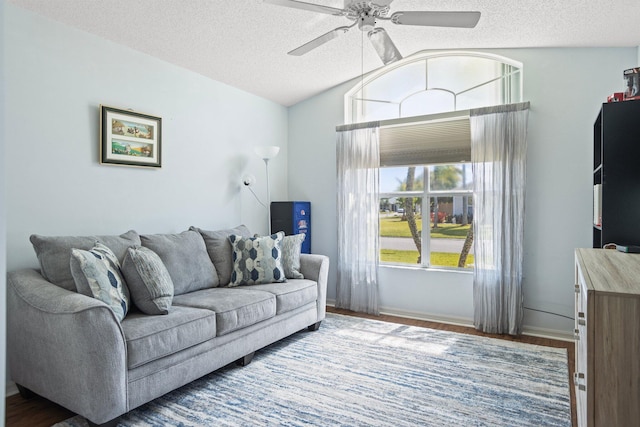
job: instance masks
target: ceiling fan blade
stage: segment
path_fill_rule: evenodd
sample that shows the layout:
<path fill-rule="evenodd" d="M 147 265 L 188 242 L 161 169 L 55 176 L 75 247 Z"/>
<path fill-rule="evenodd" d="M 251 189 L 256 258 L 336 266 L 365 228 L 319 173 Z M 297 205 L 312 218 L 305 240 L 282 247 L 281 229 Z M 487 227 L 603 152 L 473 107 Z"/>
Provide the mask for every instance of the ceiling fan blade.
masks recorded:
<path fill-rule="evenodd" d="M 368 33 L 368 36 L 377 53 L 385 65 L 396 61 L 402 59 L 402 56 L 387 33 L 383 28 L 375 28 Z"/>
<path fill-rule="evenodd" d="M 301 56 L 331 40 L 347 32 L 353 26 L 343 26 L 345 27 L 340 27 L 333 30 L 287 53 L 290 55 L 297 56 Z"/>
<path fill-rule="evenodd" d="M 471 28 L 475 27 L 480 18 L 481 12 L 462 12 L 454 11 L 450 12 L 440 11 L 401 11 L 393 14 L 390 19 L 393 23 L 401 25 L 433 26 L 444 27 L 450 27 Z"/>
<path fill-rule="evenodd" d="M 293 0 L 262 0 L 266 3 L 293 8 L 322 13 L 333 15 L 340 16 L 344 15 L 345 11 L 336 8 L 320 5 Z"/>

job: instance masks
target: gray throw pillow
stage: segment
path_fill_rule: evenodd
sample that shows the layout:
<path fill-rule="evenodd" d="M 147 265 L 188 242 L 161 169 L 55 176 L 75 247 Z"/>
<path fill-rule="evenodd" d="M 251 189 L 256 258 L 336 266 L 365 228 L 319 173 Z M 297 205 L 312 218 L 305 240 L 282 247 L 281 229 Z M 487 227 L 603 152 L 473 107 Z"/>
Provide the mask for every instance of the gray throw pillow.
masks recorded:
<path fill-rule="evenodd" d="M 294 235 L 284 236 L 281 244 L 283 264 L 286 279 L 304 279 L 304 277 L 300 271 L 300 261 L 301 247 L 306 235 L 304 234 L 298 234 Z"/>
<path fill-rule="evenodd" d="M 216 270 L 208 255 L 204 241 L 200 234 L 195 231 L 186 231 L 178 234 L 166 234 L 144 235 L 140 236 L 142 245 L 150 249 L 159 256 L 169 273 L 174 286 L 174 296 L 202 289 L 218 286 L 219 282 Z"/>
<path fill-rule="evenodd" d="M 150 315 L 165 314 L 169 313 L 172 302 L 174 290 L 174 286 L 169 273 L 158 255 L 150 249 L 143 247 L 132 247 L 127 250 L 121 269 L 130 291 L 133 302 L 142 312 Z"/>
<path fill-rule="evenodd" d="M 140 245 L 140 238 L 135 231 L 131 230 L 119 236 L 43 236 L 34 234 L 29 237 L 36 253 L 40 266 L 42 276 L 50 282 L 71 291 L 76 291 L 76 286 L 70 269 L 71 249 L 90 250 L 98 240 L 111 249 L 121 263 L 124 258 L 127 248 L 134 245 Z"/>
<path fill-rule="evenodd" d="M 232 248 L 231 244 L 229 240 L 229 236 L 234 234 L 244 237 L 252 237 L 249 229 L 244 225 L 240 225 L 234 228 L 222 230 L 212 231 L 203 230 L 192 226 L 190 230 L 198 231 L 203 237 L 210 259 L 215 265 L 219 280 L 220 286 L 227 286 L 231 280 L 231 274 L 233 269 Z"/>
<path fill-rule="evenodd" d="M 283 231 L 278 233 L 268 236 L 244 238 L 238 235 L 232 235 L 229 237 L 233 250 L 233 270 L 231 274 L 231 283 L 227 286 L 232 287 L 242 285 L 252 285 L 287 281 L 282 266 L 282 253 L 280 244 L 284 236 Z"/>
<path fill-rule="evenodd" d="M 71 249 L 70 267 L 78 292 L 95 298 L 107 304 L 114 312 L 117 318 L 121 321 L 126 315 L 129 309 L 130 297 L 127 287 L 121 275 L 119 262 L 114 253 L 106 246 L 98 242 L 89 251 L 78 249 Z"/>

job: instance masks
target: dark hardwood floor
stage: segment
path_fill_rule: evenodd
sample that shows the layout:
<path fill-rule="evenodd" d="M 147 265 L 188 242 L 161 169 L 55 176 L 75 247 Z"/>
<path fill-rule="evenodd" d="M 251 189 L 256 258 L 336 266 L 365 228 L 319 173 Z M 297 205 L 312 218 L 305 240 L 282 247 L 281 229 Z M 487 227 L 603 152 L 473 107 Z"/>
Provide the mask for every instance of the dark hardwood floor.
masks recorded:
<path fill-rule="evenodd" d="M 36 396 L 27 400 L 16 394 L 6 399 L 6 427 L 49 427 L 74 415 L 73 413 L 43 398 Z M 480 333 L 472 328 L 385 315 L 373 316 L 328 307 L 327 311 L 340 314 L 350 315 L 415 326 L 490 337 L 538 345 L 560 348 L 566 348 L 568 353 L 569 373 L 574 372 L 575 368 L 574 353 L 574 343 L 530 336 L 515 337 Z M 577 425 L 576 420 L 575 399 L 574 388 L 570 385 L 572 420 L 572 425 Z M 569 378 L 569 384 L 572 384 L 572 378 Z"/>

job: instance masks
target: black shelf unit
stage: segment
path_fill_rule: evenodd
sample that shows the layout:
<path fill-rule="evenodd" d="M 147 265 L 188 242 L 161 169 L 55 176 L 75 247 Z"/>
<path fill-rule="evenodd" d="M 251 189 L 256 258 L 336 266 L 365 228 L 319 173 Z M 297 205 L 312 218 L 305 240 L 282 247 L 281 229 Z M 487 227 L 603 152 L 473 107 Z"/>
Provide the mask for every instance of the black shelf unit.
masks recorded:
<path fill-rule="evenodd" d="M 640 245 L 640 101 L 625 101 L 603 104 L 594 125 L 594 161 L 593 168 L 594 202 L 593 248 L 599 248 L 608 243 L 623 245 Z M 596 225 L 596 214 L 595 187 L 600 183 L 601 205 L 601 223 Z"/>

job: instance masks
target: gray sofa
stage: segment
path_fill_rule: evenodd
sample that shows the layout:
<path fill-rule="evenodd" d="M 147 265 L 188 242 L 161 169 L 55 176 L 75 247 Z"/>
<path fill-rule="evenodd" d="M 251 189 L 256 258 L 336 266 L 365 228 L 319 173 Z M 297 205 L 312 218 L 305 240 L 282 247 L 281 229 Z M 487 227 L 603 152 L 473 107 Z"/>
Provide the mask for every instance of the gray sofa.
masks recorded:
<path fill-rule="evenodd" d="M 249 234 L 245 226 L 229 230 L 207 231 L 194 228 L 179 234 L 140 236 L 133 231 L 117 236 L 54 237 L 31 236 L 41 268 L 13 271 L 8 274 L 7 291 L 8 359 L 11 379 L 17 384 L 22 395 L 38 394 L 86 418 L 93 425 L 115 425 L 120 415 L 232 362 L 242 365 L 250 362 L 255 351 L 302 329 L 317 330 L 325 316 L 326 289 L 329 261 L 326 256 L 301 254 L 299 260 L 303 279 L 290 279 L 283 283 L 228 287 L 231 264 L 229 234 Z M 90 249 L 97 239 L 109 247 L 121 262 L 129 246 L 149 246 L 158 254 L 166 266 L 175 287 L 172 305 L 167 315 L 147 315 L 133 308 L 120 322 L 111 308 L 99 300 L 76 292 L 69 265 L 71 248 Z M 191 246 L 182 244 L 187 235 Z"/>

